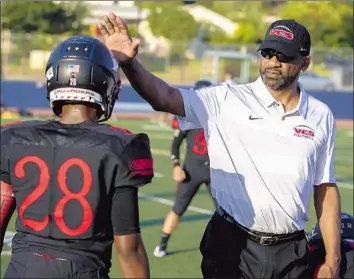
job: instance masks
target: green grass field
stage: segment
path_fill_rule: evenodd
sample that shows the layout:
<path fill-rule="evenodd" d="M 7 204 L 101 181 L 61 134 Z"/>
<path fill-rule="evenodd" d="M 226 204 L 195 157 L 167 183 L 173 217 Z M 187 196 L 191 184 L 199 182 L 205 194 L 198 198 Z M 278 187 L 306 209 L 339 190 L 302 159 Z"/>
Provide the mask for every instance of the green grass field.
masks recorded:
<path fill-rule="evenodd" d="M 149 256 L 152 278 L 201 278 L 200 267 L 200 260 L 199 243 L 206 225 L 210 217 L 206 210 L 213 210 L 213 206 L 206 190 L 202 187 L 192 203 L 192 208 L 186 212 L 179 227 L 171 238 L 169 244 L 170 255 L 162 259 L 153 257 L 152 252 L 154 248 L 158 243 L 162 224 L 166 215 L 169 211 L 174 198 L 175 189 L 175 185 L 171 177 L 172 173 L 171 164 L 169 157 L 169 152 L 172 136 L 172 131 L 168 128 L 160 127 L 152 122 L 132 121 L 117 121 L 112 124 L 126 128 L 134 132 L 144 132 L 150 135 L 151 145 L 155 161 L 155 169 L 156 175 L 152 183 L 141 189 L 141 193 L 147 195 L 149 199 L 141 198 L 140 203 L 140 210 L 142 234 Z M 336 156 L 336 172 L 339 183 L 342 200 L 342 210 L 353 214 L 353 134 L 352 130 L 346 129 L 338 129 L 337 135 Z M 3 255 L 1 258 L 1 275 L 3 276 L 10 257 Z M 111 278 L 119 278 L 120 274 L 114 259 L 113 260 L 113 266 L 110 274 Z M 311 218 L 308 224 L 308 229 L 316 222 L 313 207 L 311 204 Z M 8 231 L 14 231 L 14 217 L 8 227 Z"/>

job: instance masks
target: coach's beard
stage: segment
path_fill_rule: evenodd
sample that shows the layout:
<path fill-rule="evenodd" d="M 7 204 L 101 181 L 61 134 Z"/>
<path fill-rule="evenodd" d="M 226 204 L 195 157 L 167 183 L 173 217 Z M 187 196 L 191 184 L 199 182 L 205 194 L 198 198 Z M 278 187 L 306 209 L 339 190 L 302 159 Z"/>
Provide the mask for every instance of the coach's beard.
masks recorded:
<path fill-rule="evenodd" d="M 262 71 L 263 70 L 260 70 L 260 74 L 264 84 L 273 90 L 282 90 L 288 87 L 294 83 L 297 79 L 298 77 L 298 73 L 297 75 L 289 76 L 286 77 L 280 74 L 276 77 L 268 77 L 266 74 L 266 70 Z"/>

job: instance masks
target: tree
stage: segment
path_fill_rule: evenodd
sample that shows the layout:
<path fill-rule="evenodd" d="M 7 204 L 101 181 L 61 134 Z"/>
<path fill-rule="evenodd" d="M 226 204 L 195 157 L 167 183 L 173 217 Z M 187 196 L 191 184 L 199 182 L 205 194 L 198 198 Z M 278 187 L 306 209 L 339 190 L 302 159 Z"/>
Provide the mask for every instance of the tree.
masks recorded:
<path fill-rule="evenodd" d="M 224 16 L 233 21 L 237 24 L 237 29 L 234 34 L 231 38 L 227 36 L 222 36 L 219 31 L 211 35 L 211 41 L 217 41 L 221 39 L 220 43 L 224 43 L 253 44 L 263 39 L 264 33 L 266 29 L 267 25 L 263 20 L 265 15 L 269 13 L 269 7 L 262 1 L 214 1 L 213 0 L 212 5 L 208 4 L 208 8 L 221 15 Z M 200 4 L 204 5 L 202 0 Z M 216 38 L 213 38 L 215 34 Z"/>
<path fill-rule="evenodd" d="M 163 2 L 161 6 L 155 6 L 155 8 L 150 10 L 150 13 L 147 20 L 154 35 L 161 36 L 165 37 L 166 39 L 170 40 L 171 44 L 170 55 L 179 59 L 182 70 L 181 71 L 181 79 L 185 78 L 184 77 L 185 51 L 186 52 L 188 44 L 196 35 L 198 30 L 198 25 L 192 16 L 188 12 L 181 9 L 177 6 L 172 5 L 168 3 L 167 4 Z"/>
<path fill-rule="evenodd" d="M 83 20 L 88 14 L 88 10 L 82 3 L 76 2 L 63 2 L 55 5 L 54 2 L 40 1 L 7 1 L 2 4 L 2 9 L 4 28 L 11 29 L 12 32 L 17 33 L 29 33 L 36 32 L 50 34 L 62 34 L 67 32 L 74 33 L 79 33 L 88 28 L 83 24 Z"/>
<path fill-rule="evenodd" d="M 317 46 L 336 47 L 340 46 L 344 47 L 353 46 L 353 3 L 348 1 L 344 2 L 337 1 L 335 2 L 326 1 L 316 2 L 300 2 L 294 1 L 292 2 L 288 2 L 281 7 L 280 14 L 282 18 L 293 18 L 304 25 L 308 29 L 311 36 L 312 45 Z"/>

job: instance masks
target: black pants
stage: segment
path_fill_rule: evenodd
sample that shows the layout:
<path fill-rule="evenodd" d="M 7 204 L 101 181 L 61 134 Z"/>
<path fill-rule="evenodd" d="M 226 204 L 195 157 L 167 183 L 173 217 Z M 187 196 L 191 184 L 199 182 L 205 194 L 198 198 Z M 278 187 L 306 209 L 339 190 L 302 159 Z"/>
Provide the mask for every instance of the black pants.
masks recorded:
<path fill-rule="evenodd" d="M 191 168 L 185 166 L 184 169 L 186 176 L 185 180 L 177 185 L 177 190 L 175 202 L 172 210 L 176 215 L 181 216 L 183 215 L 187 208 L 190 204 L 193 198 L 202 184 L 205 184 L 207 188 L 210 195 L 211 195 L 210 184 L 210 171 L 208 166 L 204 166 L 197 168 Z M 217 204 L 213 198 L 214 205 Z"/>
<path fill-rule="evenodd" d="M 11 260 L 5 273 L 4 278 L 81 278 L 94 279 L 101 278 L 110 279 L 106 271 L 99 270 L 83 263 L 79 263 L 61 258 L 55 258 L 42 253 L 32 252 L 17 252 L 12 254 Z"/>
<path fill-rule="evenodd" d="M 299 239 L 280 243 L 270 246 L 264 246 L 249 238 L 248 233 L 235 224 L 230 223 L 217 213 L 215 213 L 208 224 L 201 242 L 200 248 L 202 256 L 201 270 L 204 278 L 288 278 L 311 278 L 308 274 L 308 251 L 307 242 L 305 235 Z"/>

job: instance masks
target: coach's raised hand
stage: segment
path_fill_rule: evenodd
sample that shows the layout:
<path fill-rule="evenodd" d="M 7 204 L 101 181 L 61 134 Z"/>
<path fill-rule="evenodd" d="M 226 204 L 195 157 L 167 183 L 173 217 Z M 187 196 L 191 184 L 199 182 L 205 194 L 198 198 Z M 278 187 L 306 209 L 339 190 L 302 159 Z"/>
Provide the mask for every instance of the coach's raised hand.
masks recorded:
<path fill-rule="evenodd" d="M 180 91 L 176 88 L 171 87 L 166 83 L 146 70 L 138 60 L 134 59 L 138 53 L 139 40 L 133 40 L 130 35 L 126 23 L 112 12 L 98 25 L 104 37 L 106 46 L 109 48 L 117 61 L 121 66 L 132 87 L 137 91 L 139 95 L 147 101 L 155 110 L 168 112 L 180 116 L 184 116 L 184 106 L 182 97 Z"/>
<path fill-rule="evenodd" d="M 110 12 L 109 15 L 104 17 L 104 20 L 97 26 L 103 35 L 106 45 L 120 64 L 131 63 L 134 58 L 137 54 L 140 41 L 138 40 L 133 40 L 129 34 L 128 28 L 125 22 L 121 18 L 117 16 L 112 12 Z"/>

